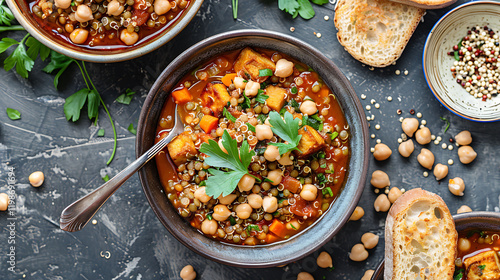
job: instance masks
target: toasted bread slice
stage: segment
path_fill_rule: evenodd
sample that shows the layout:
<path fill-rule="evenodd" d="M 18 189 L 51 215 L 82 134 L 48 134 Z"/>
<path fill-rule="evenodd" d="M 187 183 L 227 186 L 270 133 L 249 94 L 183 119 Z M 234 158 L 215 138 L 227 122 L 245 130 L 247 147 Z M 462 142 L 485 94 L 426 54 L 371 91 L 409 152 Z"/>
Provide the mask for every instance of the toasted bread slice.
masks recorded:
<path fill-rule="evenodd" d="M 390 0 L 392 1 L 400 3 L 405 4 L 424 9 L 438 9 L 446 7 L 456 2 L 456 0 Z"/>
<path fill-rule="evenodd" d="M 386 219 L 385 232 L 385 261 L 384 280 L 413 280 L 417 279 L 436 280 L 452 280 L 455 267 L 454 263 L 457 252 L 457 234 L 452 216 L 444 201 L 437 195 L 418 188 L 408 191 L 398 198 L 391 208 Z"/>
<path fill-rule="evenodd" d="M 335 10 L 335 15 L 334 22 L 337 29 L 337 37 L 341 45 L 356 59 L 368 65 L 376 67 L 384 67 L 390 65 L 400 57 L 405 47 L 425 12 L 426 10 L 386 0 L 339 0 Z"/>

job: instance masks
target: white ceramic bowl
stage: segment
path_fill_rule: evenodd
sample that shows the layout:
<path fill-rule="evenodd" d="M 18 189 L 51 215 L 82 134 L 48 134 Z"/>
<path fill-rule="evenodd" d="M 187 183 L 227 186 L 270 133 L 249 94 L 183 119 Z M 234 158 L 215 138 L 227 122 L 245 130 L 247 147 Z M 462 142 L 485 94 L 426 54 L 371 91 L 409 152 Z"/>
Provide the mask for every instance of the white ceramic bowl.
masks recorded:
<path fill-rule="evenodd" d="M 472 1 L 457 7 L 446 14 L 436 23 L 428 36 L 424 47 L 423 58 L 423 68 L 425 77 L 429 87 L 437 99 L 447 108 L 454 113 L 469 120 L 484 122 L 496 121 L 500 120 L 500 94 L 486 101 L 471 95 L 453 78 L 450 68 L 455 60 L 454 57 L 447 54 L 462 38 L 466 36 L 468 30 L 474 26 L 489 26 L 498 34 L 500 30 L 500 2 L 486 1 Z"/>

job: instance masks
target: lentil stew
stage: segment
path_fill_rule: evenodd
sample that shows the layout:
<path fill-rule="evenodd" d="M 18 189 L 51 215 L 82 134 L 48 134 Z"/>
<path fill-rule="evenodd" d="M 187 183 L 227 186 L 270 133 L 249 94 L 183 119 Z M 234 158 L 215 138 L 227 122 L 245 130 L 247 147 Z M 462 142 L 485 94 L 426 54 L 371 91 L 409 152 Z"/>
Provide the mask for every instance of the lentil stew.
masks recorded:
<path fill-rule="evenodd" d="M 472 230 L 459 233 L 458 246 L 458 255 L 455 261 L 456 268 L 454 278 L 455 280 L 500 279 L 500 232 L 476 230 Z"/>
<path fill-rule="evenodd" d="M 343 185 L 349 160 L 349 128 L 335 96 L 316 73 L 306 65 L 278 52 L 269 50 L 245 48 L 220 55 L 201 66 L 182 79 L 172 91 L 170 97 L 163 107 L 157 128 L 156 141 L 167 136 L 173 124 L 173 112 L 176 102 L 185 125 L 185 132 L 175 138 L 156 158 L 160 179 L 170 201 L 180 215 L 189 221 L 191 225 L 205 235 L 228 243 L 244 245 L 262 245 L 286 240 L 310 226 L 330 207 Z"/>

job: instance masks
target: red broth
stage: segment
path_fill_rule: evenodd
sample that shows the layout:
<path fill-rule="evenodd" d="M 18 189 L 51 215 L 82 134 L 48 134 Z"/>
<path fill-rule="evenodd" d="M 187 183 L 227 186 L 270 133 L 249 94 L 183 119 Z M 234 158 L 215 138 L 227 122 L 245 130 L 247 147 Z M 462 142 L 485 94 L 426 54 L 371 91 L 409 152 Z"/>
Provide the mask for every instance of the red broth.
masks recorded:
<path fill-rule="evenodd" d="M 496 232 L 476 230 L 465 232 L 459 234 L 458 247 L 458 255 L 455 264 L 456 266 L 454 280 L 460 280 L 483 279 L 500 279 L 500 267 L 498 264 L 500 249 L 500 233 Z"/>

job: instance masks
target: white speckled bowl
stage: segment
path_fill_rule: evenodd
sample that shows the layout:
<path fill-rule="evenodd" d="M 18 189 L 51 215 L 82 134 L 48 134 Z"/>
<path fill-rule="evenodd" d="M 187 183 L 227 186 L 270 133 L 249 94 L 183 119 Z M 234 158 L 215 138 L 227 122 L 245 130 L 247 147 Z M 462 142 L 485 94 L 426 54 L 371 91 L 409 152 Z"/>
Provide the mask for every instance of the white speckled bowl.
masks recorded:
<path fill-rule="evenodd" d="M 450 69 L 455 60 L 454 57 L 447 54 L 467 33 L 468 27 L 489 25 L 497 34 L 500 29 L 500 2 L 484 1 L 472 1 L 457 7 L 446 14 L 436 23 L 428 36 L 424 47 L 423 58 L 423 68 L 425 77 L 429 87 L 437 99 L 447 108 L 452 112 L 464 118 L 475 121 L 483 122 L 500 121 L 500 95 L 484 102 L 480 98 L 476 98 L 469 94 L 456 80 L 452 75 Z"/>

